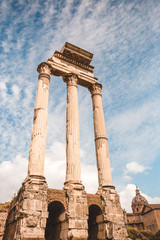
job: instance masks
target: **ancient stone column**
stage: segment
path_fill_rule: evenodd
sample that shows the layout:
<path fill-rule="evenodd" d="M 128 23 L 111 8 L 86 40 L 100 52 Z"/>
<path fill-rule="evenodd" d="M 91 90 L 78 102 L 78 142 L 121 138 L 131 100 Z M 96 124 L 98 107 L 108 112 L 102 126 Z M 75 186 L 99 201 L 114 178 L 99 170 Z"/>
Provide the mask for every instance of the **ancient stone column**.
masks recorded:
<path fill-rule="evenodd" d="M 95 141 L 96 153 L 97 163 L 98 173 L 99 183 L 99 187 L 112 186 L 112 180 L 110 162 L 108 146 L 108 142 L 106 132 L 105 122 L 103 109 L 102 102 L 102 93 L 101 95 L 102 85 L 99 83 L 95 83 L 97 84 L 93 84 L 89 90 L 90 90 L 92 96 L 93 112 L 94 127 Z"/>
<path fill-rule="evenodd" d="M 79 119 L 78 104 L 78 100 L 77 87 L 78 79 L 76 75 L 72 75 L 64 78 L 65 83 L 66 81 L 67 87 L 67 100 L 66 121 L 66 162 L 67 160 L 66 169 L 66 180 L 65 184 L 70 183 L 81 183 L 81 178 L 80 157 L 80 149 L 79 128 Z"/>
<path fill-rule="evenodd" d="M 37 71 L 39 72 L 39 77 L 38 86 L 35 104 L 34 113 L 33 125 L 32 132 L 31 142 L 29 156 L 28 176 L 44 176 L 44 161 L 45 157 L 46 141 L 47 131 L 48 109 L 48 101 L 49 93 L 50 71 L 50 67 L 45 63 L 41 63 L 38 67 Z"/>

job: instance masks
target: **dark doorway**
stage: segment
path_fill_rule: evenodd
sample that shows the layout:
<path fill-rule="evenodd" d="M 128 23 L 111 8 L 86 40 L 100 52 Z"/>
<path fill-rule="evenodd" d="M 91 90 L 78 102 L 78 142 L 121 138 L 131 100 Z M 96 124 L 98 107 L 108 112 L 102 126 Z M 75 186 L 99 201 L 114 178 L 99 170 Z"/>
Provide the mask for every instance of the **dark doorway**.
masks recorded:
<path fill-rule="evenodd" d="M 59 240 L 60 238 L 61 226 L 61 222 L 59 220 L 59 216 L 65 211 L 64 207 L 62 203 L 58 201 L 53 201 L 55 202 L 51 202 L 48 206 L 49 217 L 48 217 L 46 226 L 45 235 L 45 239 L 48 240 Z"/>
<path fill-rule="evenodd" d="M 98 228 L 98 224 L 96 222 L 96 218 L 97 216 L 102 214 L 102 212 L 99 206 L 93 204 L 93 206 L 92 204 L 89 208 L 89 213 L 88 228 L 89 228 L 88 231 L 88 240 L 97 240 Z"/>

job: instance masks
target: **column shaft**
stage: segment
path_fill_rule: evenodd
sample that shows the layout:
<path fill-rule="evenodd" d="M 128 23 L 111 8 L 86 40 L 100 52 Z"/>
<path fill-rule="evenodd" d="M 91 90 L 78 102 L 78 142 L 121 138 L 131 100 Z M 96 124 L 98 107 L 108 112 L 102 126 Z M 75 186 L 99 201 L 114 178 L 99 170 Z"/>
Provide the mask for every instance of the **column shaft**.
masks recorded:
<path fill-rule="evenodd" d="M 66 169 L 66 183 L 68 182 L 77 183 L 81 183 L 81 178 L 80 157 L 80 150 L 79 129 L 79 121 L 78 102 L 77 83 L 78 81 L 77 76 L 73 75 L 71 75 L 73 76 L 65 77 L 64 81 L 66 82 L 67 86 L 67 100 L 66 121 L 66 162 L 67 160 Z"/>
<path fill-rule="evenodd" d="M 45 157 L 46 141 L 47 132 L 48 110 L 48 106 L 49 88 L 50 74 L 50 70 L 49 66 L 45 63 L 43 63 L 38 66 L 39 77 L 37 93 L 35 102 L 34 115 L 32 133 L 30 148 L 29 156 L 28 175 L 31 176 L 31 175 L 44 176 L 44 161 Z"/>
<path fill-rule="evenodd" d="M 98 170 L 99 186 L 112 186 L 112 180 L 110 162 L 108 146 L 108 142 L 106 132 L 105 122 L 103 109 L 102 102 L 102 97 L 101 93 L 102 85 L 97 83 L 98 84 L 91 85 L 93 86 L 89 89 L 92 95 L 93 113 L 94 126 L 95 142 L 96 151 L 97 165 Z"/>

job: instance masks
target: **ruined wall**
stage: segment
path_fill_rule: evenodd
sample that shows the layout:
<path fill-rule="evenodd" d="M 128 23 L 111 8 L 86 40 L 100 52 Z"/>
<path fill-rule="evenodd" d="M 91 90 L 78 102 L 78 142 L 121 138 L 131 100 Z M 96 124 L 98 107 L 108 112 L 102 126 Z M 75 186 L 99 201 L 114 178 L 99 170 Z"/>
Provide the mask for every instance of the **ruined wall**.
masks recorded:
<path fill-rule="evenodd" d="M 66 194 L 64 190 L 52 189 L 49 188 L 47 191 L 47 200 L 48 204 L 54 201 L 58 201 L 62 203 L 63 204 L 65 209 L 66 209 L 66 203 L 67 205 L 66 198 Z"/>
<path fill-rule="evenodd" d="M 106 204 L 104 204 L 103 197 L 99 194 L 86 194 L 83 189 L 80 194 L 77 190 L 67 190 L 47 189 L 47 200 L 49 215 L 46 226 L 42 225 L 45 229 L 45 239 L 56 239 L 54 240 L 63 239 L 73 239 L 68 237 L 68 235 L 75 235 L 80 236 L 78 239 L 100 240 L 105 239 L 109 239 L 105 237 L 109 234 L 108 226 L 110 219 L 110 215 L 109 208 L 114 214 L 114 219 L 117 213 L 117 209 L 112 209 L 113 207 L 109 200 L 109 196 L 107 196 L 109 209 L 106 210 Z M 19 205 L 20 208 L 21 202 L 20 195 L 24 195 L 20 191 L 18 196 L 14 198 L 11 203 L 9 215 L 7 211 L 5 217 L 8 215 L 6 227 L 4 237 L 5 240 L 16 239 L 24 239 L 19 236 L 15 236 L 15 233 L 19 227 L 19 223 L 18 222 L 22 217 L 17 215 L 17 210 Z M 30 225 L 26 225 L 26 228 L 23 222 L 23 226 L 25 227 L 24 231 L 29 231 L 26 229 L 31 229 L 34 233 L 39 225 L 35 227 Z M 24 206 L 21 206 L 22 210 L 23 210 L 21 214 L 25 211 Z M 104 215 L 104 210 L 109 213 L 106 215 Z M 34 201 L 38 201 L 35 198 L 38 195 L 34 196 L 34 200 Z M 35 205 L 32 200 L 30 205 Z M 32 208 L 32 213 L 37 211 Z M 113 229 L 114 226 L 112 226 L 113 232 L 118 229 Z M 36 239 L 30 236 L 31 237 L 27 239 Z M 31 201 L 27 200 L 27 205 Z M 37 194 L 40 190 L 36 189 Z M 80 237 L 83 235 L 85 235 L 85 238 Z M 125 237 L 121 237 L 121 239 L 126 239 Z M 28 224 L 27 219 L 25 224 Z M 19 219 L 17 221 L 17 216 Z M 76 193 L 72 192 L 76 191 Z M 30 192 L 30 196 L 32 195 Z M 86 209 L 84 213 L 85 207 Z M 105 219 L 107 216 L 107 220 Z M 78 225 L 74 226 L 78 223 Z M 76 230 L 76 234 L 74 233 Z M 3 224 L 4 227 L 4 221 Z M 110 228 L 111 231 L 111 225 Z"/>
<path fill-rule="evenodd" d="M 0 240 L 4 239 L 3 238 L 5 226 L 6 221 L 8 214 L 10 203 L 8 202 L 9 203 L 0 204 Z"/>

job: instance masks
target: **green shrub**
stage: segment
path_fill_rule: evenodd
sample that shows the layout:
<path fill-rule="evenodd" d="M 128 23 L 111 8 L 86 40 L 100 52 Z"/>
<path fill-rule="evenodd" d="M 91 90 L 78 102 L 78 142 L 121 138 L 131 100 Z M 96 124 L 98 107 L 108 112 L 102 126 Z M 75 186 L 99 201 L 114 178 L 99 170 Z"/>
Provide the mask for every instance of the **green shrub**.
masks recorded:
<path fill-rule="evenodd" d="M 142 230 L 141 233 L 150 240 L 155 240 L 155 236 L 155 235 L 157 235 L 149 230 Z"/>
<path fill-rule="evenodd" d="M 131 238 L 133 240 L 150 240 L 150 239 L 146 237 L 138 230 L 134 228 L 127 228 L 129 238 Z"/>
<path fill-rule="evenodd" d="M 127 229 L 128 233 L 128 237 L 133 240 L 160 240 L 160 230 L 156 233 L 154 233 L 149 230 L 138 230 L 134 228 L 130 228 L 128 227 Z"/>
<path fill-rule="evenodd" d="M 156 234 L 156 236 L 155 234 L 156 240 L 160 240 L 160 229 Z"/>

